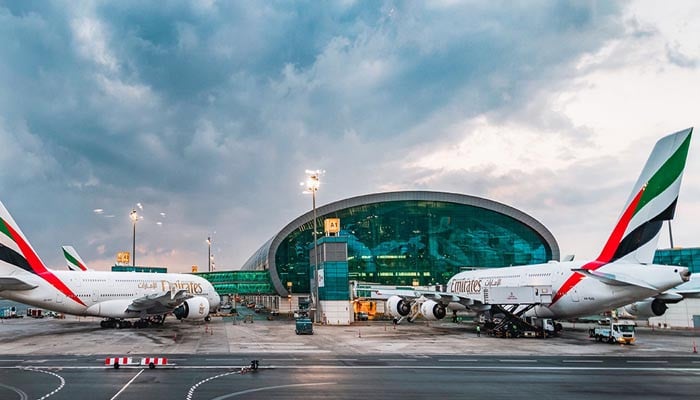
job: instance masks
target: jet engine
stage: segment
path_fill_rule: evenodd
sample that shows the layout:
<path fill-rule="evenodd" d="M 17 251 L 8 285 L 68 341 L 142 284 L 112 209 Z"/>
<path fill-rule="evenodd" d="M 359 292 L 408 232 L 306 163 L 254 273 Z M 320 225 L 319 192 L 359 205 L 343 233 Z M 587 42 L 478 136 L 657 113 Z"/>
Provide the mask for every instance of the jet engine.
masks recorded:
<path fill-rule="evenodd" d="M 411 306 L 409 301 L 403 299 L 399 296 L 394 295 L 390 297 L 387 301 L 387 307 L 390 315 L 394 318 L 399 318 L 407 316 L 410 312 Z"/>
<path fill-rule="evenodd" d="M 440 320 L 446 316 L 446 310 L 444 306 L 432 300 L 427 300 L 420 305 L 421 313 L 425 319 L 430 320 Z"/>
<path fill-rule="evenodd" d="M 202 320 L 208 317 L 210 309 L 208 300 L 201 296 L 196 296 L 185 301 L 173 311 L 174 316 L 179 320 L 185 319 L 198 320 Z"/>
<path fill-rule="evenodd" d="M 624 309 L 626 312 L 640 319 L 647 319 L 653 317 L 662 316 L 666 311 L 668 307 L 664 302 L 658 299 L 649 299 L 647 300 L 641 301 L 625 306 Z"/>

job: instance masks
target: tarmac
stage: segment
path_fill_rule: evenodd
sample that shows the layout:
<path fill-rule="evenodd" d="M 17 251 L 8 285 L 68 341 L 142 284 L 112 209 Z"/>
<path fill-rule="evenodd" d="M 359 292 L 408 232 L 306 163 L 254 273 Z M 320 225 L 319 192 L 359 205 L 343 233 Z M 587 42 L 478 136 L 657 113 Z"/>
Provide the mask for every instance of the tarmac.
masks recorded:
<path fill-rule="evenodd" d="M 228 317 L 214 317 L 210 323 L 181 322 L 169 317 L 163 326 L 140 329 L 100 329 L 98 318 L 68 316 L 64 319 L 37 319 L 29 318 L 0 320 L 0 354 L 26 355 L 159 354 L 288 354 L 369 355 L 373 354 L 416 355 L 450 354 L 455 355 L 538 355 L 579 356 L 583 355 L 636 356 L 689 356 L 694 354 L 696 342 L 700 343 L 700 333 L 696 330 L 678 330 L 638 328 L 636 344 L 630 345 L 598 343 L 588 337 L 588 329 L 592 324 L 566 324 L 560 337 L 544 339 L 527 338 L 511 339 L 495 338 L 482 333 L 478 338 L 472 325 L 442 321 L 436 322 L 421 321 L 411 324 L 394 325 L 389 321 L 358 322 L 348 326 L 314 325 L 314 335 L 295 335 L 294 321 L 286 317 L 278 317 L 274 320 L 258 319 L 248 323 Z"/>

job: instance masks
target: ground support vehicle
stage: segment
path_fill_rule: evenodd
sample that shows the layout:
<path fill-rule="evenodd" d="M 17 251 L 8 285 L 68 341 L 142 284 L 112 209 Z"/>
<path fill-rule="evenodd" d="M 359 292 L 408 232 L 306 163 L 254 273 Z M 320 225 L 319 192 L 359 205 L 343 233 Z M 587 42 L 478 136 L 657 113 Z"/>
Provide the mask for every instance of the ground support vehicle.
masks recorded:
<path fill-rule="evenodd" d="M 295 326 L 296 324 L 295 332 L 297 335 L 304 334 L 308 334 L 313 335 L 313 325 L 312 321 L 308 318 L 298 318 L 296 321 Z"/>
<path fill-rule="evenodd" d="M 635 326 L 633 322 L 629 321 L 624 321 L 614 322 L 612 319 L 608 324 L 601 326 L 597 326 L 589 329 L 589 337 L 594 339 L 599 342 L 605 342 L 613 344 L 615 343 L 626 344 L 630 344 L 634 343 L 636 339 L 635 334 Z"/>

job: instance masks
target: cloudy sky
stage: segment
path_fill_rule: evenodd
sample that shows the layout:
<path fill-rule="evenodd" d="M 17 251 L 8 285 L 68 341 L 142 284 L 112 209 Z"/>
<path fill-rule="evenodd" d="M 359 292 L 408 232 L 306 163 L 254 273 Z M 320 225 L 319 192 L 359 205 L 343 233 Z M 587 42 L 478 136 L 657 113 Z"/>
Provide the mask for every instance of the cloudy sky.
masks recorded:
<path fill-rule="evenodd" d="M 697 124 L 700 119 L 700 2 L 495 1 L 237 2 L 160 2 L 0 1 L 0 198 L 48 266 L 64 268 L 59 246 L 71 243 L 94 269 L 106 270 L 114 263 L 116 251 L 131 250 L 130 210 L 140 202 L 144 219 L 137 226 L 137 264 L 166 265 L 174 272 L 207 265 L 207 236 L 213 234 L 216 269 L 236 269 L 266 240 L 290 221 L 311 208 L 311 199 L 299 189 L 306 168 L 327 170 L 318 198 L 320 205 L 348 197 L 387 190 L 439 190 L 481 196 L 514 206 L 542 221 L 558 239 L 562 253 L 594 258 L 608 235 L 651 148 L 659 137 Z M 673 229 L 676 246 L 700 246 L 700 144 L 692 145 Z M 666 234 L 659 245 L 668 247 Z"/>

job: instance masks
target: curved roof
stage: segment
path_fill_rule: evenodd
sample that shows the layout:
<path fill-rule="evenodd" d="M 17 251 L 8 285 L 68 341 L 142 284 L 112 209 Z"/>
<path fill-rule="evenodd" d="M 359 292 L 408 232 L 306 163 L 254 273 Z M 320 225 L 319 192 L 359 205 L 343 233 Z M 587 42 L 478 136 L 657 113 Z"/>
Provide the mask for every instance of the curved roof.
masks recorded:
<path fill-rule="evenodd" d="M 541 223 L 529 215 L 517 209 L 498 202 L 479 197 L 453 193 L 429 191 L 398 191 L 371 194 L 358 196 L 331 203 L 317 208 L 317 219 L 327 214 L 353 207 L 377 203 L 399 201 L 434 201 L 459 204 L 487 209 L 510 217 L 534 230 L 550 247 L 553 259 L 559 260 L 560 251 L 556 240 L 550 231 Z M 275 254 L 279 246 L 288 235 L 313 219 L 313 209 L 295 219 L 284 227 L 274 236 L 259 248 L 246 262 L 241 269 L 246 270 L 269 269 L 272 282 L 277 292 L 283 296 L 288 294 L 276 271 Z"/>

